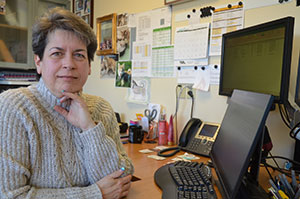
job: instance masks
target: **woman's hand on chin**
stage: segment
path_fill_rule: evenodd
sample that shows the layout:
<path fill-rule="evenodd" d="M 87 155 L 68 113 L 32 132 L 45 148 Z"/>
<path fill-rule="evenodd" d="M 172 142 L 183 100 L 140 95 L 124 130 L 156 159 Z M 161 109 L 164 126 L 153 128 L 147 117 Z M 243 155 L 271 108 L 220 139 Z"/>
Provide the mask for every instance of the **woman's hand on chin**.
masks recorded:
<path fill-rule="evenodd" d="M 96 126 L 95 122 L 93 121 L 89 112 L 86 104 L 81 97 L 74 93 L 67 92 L 63 92 L 62 95 L 63 95 L 60 101 L 62 103 L 66 101 L 66 100 L 70 100 L 70 106 L 69 110 L 67 110 L 57 105 L 54 108 L 55 112 L 56 111 L 62 115 L 72 124 L 77 127 L 82 129 L 83 131 L 87 130 Z"/>

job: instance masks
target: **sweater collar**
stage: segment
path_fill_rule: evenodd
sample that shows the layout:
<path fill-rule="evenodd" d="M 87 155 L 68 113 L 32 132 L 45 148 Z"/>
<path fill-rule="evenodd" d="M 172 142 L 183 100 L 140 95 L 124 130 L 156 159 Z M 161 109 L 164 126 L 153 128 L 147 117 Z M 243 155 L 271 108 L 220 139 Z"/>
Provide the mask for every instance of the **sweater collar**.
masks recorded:
<path fill-rule="evenodd" d="M 36 87 L 38 91 L 42 97 L 45 103 L 46 101 L 51 107 L 55 107 L 53 106 L 58 105 L 64 108 L 68 109 L 70 104 L 70 101 L 68 100 L 62 103 L 61 103 L 59 98 L 58 98 L 54 95 L 51 92 L 46 86 L 42 78 L 43 77 L 41 77 L 38 84 L 37 83 Z"/>

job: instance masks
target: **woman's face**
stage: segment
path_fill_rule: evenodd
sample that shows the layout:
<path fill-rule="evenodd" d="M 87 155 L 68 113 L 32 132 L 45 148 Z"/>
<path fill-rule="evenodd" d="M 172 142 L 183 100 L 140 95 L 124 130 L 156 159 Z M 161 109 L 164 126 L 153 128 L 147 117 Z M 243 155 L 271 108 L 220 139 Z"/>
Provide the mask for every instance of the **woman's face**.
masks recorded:
<path fill-rule="evenodd" d="M 37 68 L 37 72 L 42 75 L 42 77 L 47 87 L 55 96 L 60 97 L 62 96 L 62 90 L 69 92 L 75 93 L 81 91 L 86 81 L 88 76 L 91 72 L 90 62 L 88 61 L 87 48 L 83 41 L 76 37 L 74 33 L 68 31 L 62 30 L 57 30 L 52 33 L 48 35 L 48 43 L 45 48 L 44 52 L 43 61 L 35 54 L 35 63 Z"/>

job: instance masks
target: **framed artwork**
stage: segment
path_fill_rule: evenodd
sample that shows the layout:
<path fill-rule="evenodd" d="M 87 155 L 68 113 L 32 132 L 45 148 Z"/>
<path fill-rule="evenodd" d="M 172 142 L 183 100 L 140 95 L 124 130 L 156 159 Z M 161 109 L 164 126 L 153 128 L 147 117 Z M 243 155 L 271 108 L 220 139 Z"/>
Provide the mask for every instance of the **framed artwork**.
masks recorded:
<path fill-rule="evenodd" d="M 5 12 L 6 0 L 0 0 L 0 15 L 5 15 Z"/>
<path fill-rule="evenodd" d="M 112 14 L 97 18 L 96 22 L 97 24 L 97 42 L 98 42 L 96 54 L 99 55 L 117 54 L 116 43 L 116 29 L 117 15 L 118 14 L 114 13 Z"/>
<path fill-rule="evenodd" d="M 94 0 L 73 0 L 73 13 L 74 13 L 79 16 L 87 23 L 93 28 L 93 10 Z"/>

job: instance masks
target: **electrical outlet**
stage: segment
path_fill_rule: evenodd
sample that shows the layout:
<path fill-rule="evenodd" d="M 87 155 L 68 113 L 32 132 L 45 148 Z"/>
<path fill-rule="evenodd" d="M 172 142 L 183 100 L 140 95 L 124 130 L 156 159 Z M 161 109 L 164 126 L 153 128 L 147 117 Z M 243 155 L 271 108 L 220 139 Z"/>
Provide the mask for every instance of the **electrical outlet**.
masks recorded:
<path fill-rule="evenodd" d="M 181 88 L 183 87 L 177 87 L 177 94 L 179 95 L 179 99 L 186 99 L 186 88 L 185 87 Z"/>
<path fill-rule="evenodd" d="M 192 91 L 193 92 L 193 96 L 195 96 L 195 89 L 192 88 L 192 84 L 191 86 L 183 85 L 181 86 L 183 87 L 177 87 L 177 92 L 179 96 L 179 99 L 191 99 L 191 98 L 188 94 L 189 91 Z"/>
<path fill-rule="evenodd" d="M 189 91 L 193 91 L 192 92 L 194 99 L 195 99 L 196 92 L 195 89 L 191 88 L 193 87 L 188 87 L 190 88 L 187 88 L 186 96 L 187 98 L 185 99 L 191 99 L 191 97 L 188 93 Z"/>

